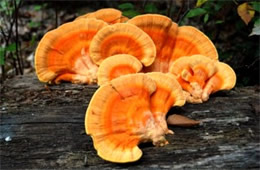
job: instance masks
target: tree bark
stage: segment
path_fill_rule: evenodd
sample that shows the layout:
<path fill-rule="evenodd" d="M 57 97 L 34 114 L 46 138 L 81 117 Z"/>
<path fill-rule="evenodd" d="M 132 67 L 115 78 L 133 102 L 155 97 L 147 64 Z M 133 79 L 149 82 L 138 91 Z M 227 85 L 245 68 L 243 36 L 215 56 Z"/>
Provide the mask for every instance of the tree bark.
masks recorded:
<path fill-rule="evenodd" d="M 24 169 L 30 168 L 37 169 L 42 168 L 46 169 L 97 168 L 159 169 L 214 169 L 218 168 L 229 169 L 241 168 L 239 169 L 259 168 L 260 148 L 259 139 L 259 86 L 238 88 L 225 92 L 219 92 L 211 96 L 208 102 L 201 104 L 187 104 L 183 107 L 171 109 L 168 114 L 177 113 L 197 120 L 201 120 L 202 124 L 198 126 L 190 128 L 185 128 L 170 126 L 169 128 L 176 133 L 173 135 L 168 135 L 167 138 L 170 144 L 163 147 L 155 147 L 148 143 L 139 145 L 143 152 L 142 158 L 138 161 L 134 163 L 124 164 L 118 164 L 107 162 L 98 157 L 92 143 L 91 137 L 85 134 L 84 125 L 84 119 L 86 110 L 89 102 L 97 87 L 93 85 L 79 85 L 67 83 L 63 83 L 59 85 L 47 86 L 37 80 L 36 76 L 32 75 L 23 75 L 7 81 L 1 88 L 1 102 L 0 113 L 1 119 L 0 130 L 0 149 L 1 169 L 15 168 Z"/>

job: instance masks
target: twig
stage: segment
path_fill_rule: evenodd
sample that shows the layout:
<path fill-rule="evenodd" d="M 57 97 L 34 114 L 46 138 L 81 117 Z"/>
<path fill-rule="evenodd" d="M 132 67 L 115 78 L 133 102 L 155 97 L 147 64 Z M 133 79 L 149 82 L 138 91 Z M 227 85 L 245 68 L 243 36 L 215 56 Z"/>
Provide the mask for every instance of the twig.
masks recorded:
<path fill-rule="evenodd" d="M 143 3 L 142 7 L 143 5 L 143 10 L 145 6 L 146 5 L 148 0 L 144 0 Z"/>
<path fill-rule="evenodd" d="M 2 27 L 0 27 L 1 32 L 4 38 L 5 42 L 7 42 L 7 37 Z"/>
<path fill-rule="evenodd" d="M 181 12 L 183 11 L 185 4 L 185 0 L 182 0 L 181 8 L 179 9 L 176 19 L 177 22 L 179 22 Z"/>
<path fill-rule="evenodd" d="M 181 23 L 183 19 L 187 14 L 190 10 L 190 1 L 188 0 L 187 3 L 188 1 L 187 5 L 187 9 L 182 16 L 181 16 L 179 21 L 178 22 L 179 25 Z M 184 1 L 185 0 L 183 0 L 183 1 Z"/>
<path fill-rule="evenodd" d="M 16 47 L 16 53 L 18 64 L 19 71 L 22 76 L 23 74 L 23 70 L 21 62 L 21 58 L 20 58 L 18 46 L 19 45 L 19 41 L 18 26 L 18 14 L 20 6 L 22 1 L 20 1 L 17 7 L 16 0 L 12 1 L 14 2 L 15 12 L 15 31 L 16 37 L 15 35 Z"/>
<path fill-rule="evenodd" d="M 171 12 L 173 1 L 174 0 L 170 0 L 168 6 L 169 4 L 167 11 L 167 16 L 171 18 L 171 17 L 170 14 L 171 16 Z"/>
<path fill-rule="evenodd" d="M 55 5 L 55 23 L 56 29 L 58 26 L 58 7 L 59 6 Z"/>

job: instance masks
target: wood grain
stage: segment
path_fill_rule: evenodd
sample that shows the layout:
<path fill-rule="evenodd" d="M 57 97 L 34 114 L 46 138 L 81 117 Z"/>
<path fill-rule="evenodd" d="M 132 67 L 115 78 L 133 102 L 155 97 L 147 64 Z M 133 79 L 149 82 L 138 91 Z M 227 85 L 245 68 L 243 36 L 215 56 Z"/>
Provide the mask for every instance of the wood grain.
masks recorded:
<path fill-rule="evenodd" d="M 197 120 L 201 120 L 202 124 L 198 126 L 190 128 L 185 128 L 169 126 L 176 134 L 167 136 L 170 144 L 163 147 L 155 147 L 149 143 L 139 145 L 143 151 L 143 156 L 139 161 L 129 164 L 116 164 L 107 162 L 98 157 L 93 147 L 91 138 L 84 133 L 84 122 L 85 112 L 89 102 L 97 87 L 93 85 L 91 86 L 78 85 L 66 83 L 45 87 L 45 85 L 39 82 L 34 75 L 27 75 L 25 76 L 19 76 L 6 82 L 1 88 L 0 125 L 0 151 L 1 169 L 12 169 L 17 168 L 21 169 L 32 168 L 37 169 L 42 168 L 46 169 L 99 168 L 105 168 L 110 169 L 114 168 L 141 169 L 183 169 L 187 168 L 192 169 L 214 169 L 218 168 L 231 169 L 237 169 L 260 168 L 259 119 L 259 86 L 253 87 L 236 88 L 227 92 L 219 92 L 212 96 L 208 102 L 201 104 L 187 104 L 183 107 L 170 109 L 169 115 L 174 113 L 184 115 Z"/>

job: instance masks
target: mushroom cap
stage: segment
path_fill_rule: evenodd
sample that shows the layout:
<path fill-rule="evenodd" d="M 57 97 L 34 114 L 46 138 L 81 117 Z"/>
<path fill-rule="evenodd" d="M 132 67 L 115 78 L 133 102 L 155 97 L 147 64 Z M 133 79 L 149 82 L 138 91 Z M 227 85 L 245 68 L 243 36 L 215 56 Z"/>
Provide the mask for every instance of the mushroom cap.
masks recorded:
<path fill-rule="evenodd" d="M 178 77 L 181 77 L 184 81 L 192 83 L 192 82 L 196 82 L 203 88 L 206 82 L 217 70 L 216 64 L 214 63 L 218 62 L 214 60 L 202 55 L 193 55 L 189 57 L 187 57 L 187 56 L 179 58 L 173 63 L 169 69 L 169 72 L 173 74 Z"/>
<path fill-rule="evenodd" d="M 125 22 L 127 17 L 122 16 L 122 12 L 119 10 L 112 8 L 103 8 L 105 9 L 101 9 L 94 12 L 88 13 L 84 15 L 80 16 L 77 18 L 76 17 L 76 21 L 78 19 L 85 18 L 92 18 L 102 20 L 108 23 L 108 24 L 112 24 L 116 23 Z"/>
<path fill-rule="evenodd" d="M 94 37 L 89 49 L 91 58 L 96 64 L 100 65 L 102 61 L 106 58 L 116 54 L 129 54 L 135 57 L 143 63 L 143 65 L 147 66 L 152 64 L 156 56 L 156 49 L 154 44 L 151 38 L 143 31 L 137 27 L 131 24 L 125 23 L 118 23 L 116 24 L 107 26 L 100 30 Z"/>
<path fill-rule="evenodd" d="M 236 74 L 232 68 L 227 64 L 222 62 L 217 62 L 217 70 L 218 70 L 216 74 L 213 76 L 217 76 L 222 79 L 223 83 L 222 84 L 218 90 L 229 90 L 233 88 L 235 86 L 236 82 Z"/>
<path fill-rule="evenodd" d="M 60 80 L 64 79 L 69 81 L 83 83 L 89 83 L 93 82 L 96 78 L 97 65 L 92 62 L 88 54 L 88 49 L 91 41 L 94 35 L 103 27 L 107 25 L 106 23 L 100 20 L 92 19 L 82 19 L 61 25 L 60 27 L 45 34 L 41 40 L 36 50 L 35 57 L 35 63 L 36 73 L 40 81 L 45 82 L 53 82 L 56 78 Z"/>
<path fill-rule="evenodd" d="M 85 123 L 86 132 L 92 137 L 95 149 L 97 150 L 99 156 L 105 160 L 113 162 L 125 163 L 126 162 L 132 162 L 138 160 L 142 156 L 142 152 L 137 146 L 148 133 L 151 124 L 153 120 L 153 116 L 149 109 L 150 96 L 156 89 L 156 83 L 146 75 L 139 73 L 137 74 L 131 74 L 119 77 L 101 86 L 95 93 L 91 100 L 86 112 Z"/>
<path fill-rule="evenodd" d="M 208 88 L 208 86 L 211 86 L 212 90 L 211 94 L 217 91 L 224 90 L 229 90 L 233 88 L 235 86 L 236 82 L 236 75 L 234 71 L 228 64 L 221 62 L 217 62 L 216 64 L 217 68 L 217 72 L 211 77 L 210 78 L 207 83 L 205 88 Z"/>
<path fill-rule="evenodd" d="M 127 22 L 129 19 L 129 18 L 125 16 L 121 16 L 120 22 L 123 23 Z"/>
<path fill-rule="evenodd" d="M 232 68 L 228 65 L 224 63 L 214 60 L 202 55 L 194 55 L 190 57 L 182 57 L 178 59 L 174 62 L 170 68 L 170 73 L 176 76 L 183 89 L 188 92 L 187 97 L 187 101 L 191 103 L 201 103 L 208 100 L 210 94 L 220 90 L 228 90 L 234 87 L 236 82 L 236 75 Z"/>
<path fill-rule="evenodd" d="M 175 61 L 177 59 L 183 56 L 191 56 L 196 54 L 200 54 L 208 57 L 215 60 L 218 60 L 218 54 L 216 49 L 214 45 L 210 39 L 202 32 L 196 28 L 191 26 L 182 26 L 178 28 L 178 32 L 173 52 L 171 56 L 171 60 L 170 61 L 171 63 Z"/>
<path fill-rule="evenodd" d="M 166 114 L 172 106 L 182 106 L 184 105 L 186 100 L 185 99 L 181 85 L 178 82 L 171 74 L 167 74 L 160 72 L 151 72 L 145 74 L 149 76 L 149 77 L 153 79 L 156 83 L 157 88 L 155 92 L 152 94 L 151 99 L 151 109 L 152 113 L 157 114 L 161 114 L 166 115 Z"/>
<path fill-rule="evenodd" d="M 133 18 L 129 20 L 128 21 L 127 23 L 133 24 L 139 27 L 140 28 L 150 36 L 154 42 L 155 46 L 156 46 L 157 54 L 156 58 L 153 64 L 144 70 L 148 72 L 153 71 L 168 72 L 168 69 L 170 57 L 175 43 L 175 39 L 177 34 L 178 25 L 175 23 L 169 18 L 165 16 L 157 14 L 143 14 L 145 15 L 140 15 Z"/>
<path fill-rule="evenodd" d="M 182 106 L 185 104 L 186 100 L 185 96 L 184 96 L 182 88 L 178 82 L 171 74 L 167 74 L 160 72 L 153 72 L 149 73 L 145 73 L 156 82 L 156 91 L 152 94 L 151 99 L 150 105 L 151 111 L 153 115 L 158 127 L 159 127 L 163 130 L 165 134 L 169 134 L 167 133 L 173 134 L 173 132 L 169 130 L 167 124 L 166 119 L 166 115 L 169 110 L 172 106 Z"/>
<path fill-rule="evenodd" d="M 103 61 L 99 67 L 97 74 L 98 80 L 98 84 L 101 85 L 112 80 L 113 79 L 123 75 L 140 72 L 142 68 L 142 64 L 138 59 L 133 56 L 126 54 L 118 54 L 107 58 Z"/>

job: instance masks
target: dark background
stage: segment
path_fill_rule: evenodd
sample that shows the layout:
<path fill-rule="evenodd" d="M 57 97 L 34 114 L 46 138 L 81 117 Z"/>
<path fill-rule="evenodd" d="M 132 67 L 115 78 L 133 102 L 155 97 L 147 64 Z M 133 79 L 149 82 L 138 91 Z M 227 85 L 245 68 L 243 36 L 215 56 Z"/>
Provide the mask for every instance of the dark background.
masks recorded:
<path fill-rule="evenodd" d="M 213 42 L 216 46 L 219 54 L 219 60 L 228 63 L 235 71 L 237 75 L 237 86 L 259 85 L 259 67 L 260 63 L 259 56 L 259 35 L 255 35 L 249 36 L 253 28 L 256 21 L 259 20 L 259 12 L 255 9 L 255 14 L 251 21 L 246 25 L 237 13 L 237 7 L 246 1 L 239 1 L 231 0 L 219 1 L 209 0 L 199 7 L 196 7 L 197 0 L 191 0 L 187 1 L 179 0 L 146 0 L 126 1 L 122 0 L 104 1 L 84 0 L 86 1 L 58 0 L 54 1 L 38 0 L 25 1 L 11 0 L 2 0 L 0 3 L 1 24 L 0 45 L 2 59 L 1 60 L 1 82 L 18 74 L 26 74 L 34 71 L 33 64 L 34 51 L 43 35 L 47 32 L 66 22 L 73 21 L 77 16 L 103 8 L 113 8 L 120 9 L 126 16 L 130 17 L 145 13 L 157 13 L 166 15 L 176 22 L 180 25 L 191 25 L 196 27 L 205 33 Z M 205 12 L 194 16 L 189 16 L 189 12 L 196 8 L 202 8 Z M 4 6 L 3 3 L 4 1 L 8 4 Z M 250 3 L 255 1 L 248 1 Z"/>

